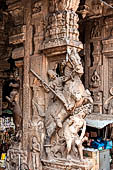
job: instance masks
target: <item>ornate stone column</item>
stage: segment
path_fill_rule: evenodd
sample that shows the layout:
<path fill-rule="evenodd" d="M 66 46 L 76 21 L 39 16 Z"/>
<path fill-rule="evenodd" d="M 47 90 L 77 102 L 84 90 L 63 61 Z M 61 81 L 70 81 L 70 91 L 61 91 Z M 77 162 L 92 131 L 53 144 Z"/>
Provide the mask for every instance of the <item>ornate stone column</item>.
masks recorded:
<path fill-rule="evenodd" d="M 25 49 L 24 66 L 24 72 L 23 93 L 23 121 L 24 119 L 23 126 L 23 149 L 27 150 L 28 146 L 28 132 L 29 134 L 28 127 L 28 123 L 31 118 L 30 117 L 31 111 L 30 107 L 31 109 L 30 94 L 30 84 L 29 79 L 31 78 L 29 78 L 30 62 L 30 53 L 32 37 L 31 38 L 32 34 L 31 17 L 31 0 L 27 1 L 23 1 L 25 12 L 24 10 L 26 25 L 26 32 Z"/>
<path fill-rule="evenodd" d="M 85 132 L 86 124 L 85 120 L 75 116 L 81 114 L 80 110 L 85 113 L 89 110 L 84 110 L 87 106 L 83 104 L 82 99 L 83 95 L 90 96 L 85 89 L 80 78 L 83 73 L 83 69 L 78 52 L 83 48 L 83 46 L 79 39 L 78 23 L 79 19 L 76 13 L 80 0 L 49 0 L 49 12 L 45 20 L 44 36 L 44 40 L 41 46 L 40 45 L 40 50 L 44 53 L 46 57 L 48 62 L 48 66 L 47 70 L 49 70 L 50 76 L 51 78 L 57 75 L 55 79 L 51 80 L 50 83 L 56 84 L 50 87 L 55 91 L 56 100 L 52 101 L 50 98 L 51 103 L 47 108 L 45 112 L 45 121 L 44 119 L 46 133 L 45 138 L 44 149 L 47 155 L 41 159 L 43 163 L 43 169 L 46 170 L 68 169 L 72 170 L 79 169 L 90 169 L 91 163 L 88 159 L 86 162 L 79 159 L 77 163 L 76 159 L 77 157 L 72 152 L 72 141 L 68 142 L 70 140 L 67 136 L 72 134 L 71 128 L 77 132 L 75 135 L 73 132 L 73 138 L 78 135 L 77 125 L 75 120 L 79 120 L 78 122 L 82 122 L 83 133 Z M 63 76 L 65 81 L 63 86 L 62 80 L 62 76 L 57 74 L 56 63 L 57 67 L 60 62 L 62 65 L 64 60 L 65 66 Z M 82 160 L 83 157 L 82 142 L 85 138 L 82 137 L 85 135 L 82 135 L 80 143 L 80 150 L 78 151 Z M 73 163 L 68 161 L 69 156 L 75 158 Z M 71 96 L 75 96 L 74 95 L 77 97 L 80 103 L 78 104 L 76 100 Z M 73 116 L 70 116 L 69 112 L 72 113 L 73 111 Z M 72 109 L 73 103 L 75 107 Z M 78 98 L 77 94 L 81 95 Z M 71 145 L 69 149 L 68 144 Z M 73 120 L 71 123 L 71 117 Z M 71 76 L 72 72 L 74 75 Z M 70 108 L 67 107 L 70 106 Z M 64 152 L 67 151 L 67 153 Z"/>
<path fill-rule="evenodd" d="M 43 44 L 42 44 L 41 48 L 47 56 L 52 55 L 62 54 L 67 52 L 67 47 L 70 46 L 78 48 L 76 49 L 81 49 L 82 47 L 82 45 L 79 39 L 78 23 L 77 23 L 79 19 L 77 13 L 76 15 L 76 11 L 77 9 L 79 4 L 79 0 L 73 1 L 75 0 L 64 0 L 60 1 L 54 0 L 49 0 L 49 13 L 45 20 L 45 35 Z"/>

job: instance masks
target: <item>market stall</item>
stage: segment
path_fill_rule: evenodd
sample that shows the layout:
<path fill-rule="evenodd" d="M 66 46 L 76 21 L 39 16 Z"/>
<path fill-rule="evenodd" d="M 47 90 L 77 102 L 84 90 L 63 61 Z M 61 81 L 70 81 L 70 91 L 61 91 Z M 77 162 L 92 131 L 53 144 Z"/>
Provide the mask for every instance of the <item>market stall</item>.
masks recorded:
<path fill-rule="evenodd" d="M 1 168 L 5 167 L 5 162 L 7 155 L 7 149 L 8 151 L 10 144 L 11 146 L 11 139 L 14 135 L 15 130 L 15 126 L 13 120 L 13 114 L 11 110 L 9 108 L 8 110 L 8 106 L 7 104 L 7 108 L 4 109 L 4 106 L 3 108 L 2 115 L 0 117 L 0 167 L 3 167 Z"/>
<path fill-rule="evenodd" d="M 99 169 L 100 170 L 107 169 L 105 170 L 110 170 L 110 163 L 112 163 L 112 126 L 111 126 L 113 123 L 113 115 L 99 114 L 91 114 L 86 117 L 87 129 L 86 135 L 88 136 L 88 141 L 85 149 L 84 150 L 84 154 L 85 156 L 96 157 L 97 161 L 95 164 L 96 164 L 96 166 L 95 170 Z"/>

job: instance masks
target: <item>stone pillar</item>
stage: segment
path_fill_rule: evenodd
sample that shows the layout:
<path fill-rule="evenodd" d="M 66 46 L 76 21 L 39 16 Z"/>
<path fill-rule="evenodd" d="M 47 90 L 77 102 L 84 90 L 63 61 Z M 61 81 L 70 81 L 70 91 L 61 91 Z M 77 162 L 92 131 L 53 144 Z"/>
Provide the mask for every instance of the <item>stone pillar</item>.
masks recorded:
<path fill-rule="evenodd" d="M 104 68 L 103 72 L 104 76 L 104 80 L 103 85 L 105 90 L 104 91 L 104 99 L 103 97 L 104 108 L 103 108 L 105 113 L 109 114 L 113 114 L 112 106 L 113 104 L 113 79 L 112 75 L 113 71 L 113 47 L 112 49 L 113 45 L 113 39 L 111 35 L 111 38 L 107 39 L 102 41 L 103 47 L 103 62 Z"/>
<path fill-rule="evenodd" d="M 65 156 L 65 149 L 63 150 L 64 145 L 61 146 L 60 139 L 62 138 L 62 134 L 64 134 L 65 141 L 66 143 L 65 132 L 65 128 L 66 128 L 65 124 L 69 117 L 68 113 L 67 108 L 64 107 L 66 103 L 65 98 L 69 101 L 72 97 L 68 100 L 68 96 L 73 93 L 69 90 L 74 87 L 76 92 L 80 93 L 81 96 L 83 96 L 83 90 L 85 94 L 85 89 L 80 78 L 83 73 L 83 69 L 78 52 L 83 48 L 82 44 L 79 40 L 78 21 L 79 19 L 76 13 L 80 0 L 63 0 L 59 1 L 55 0 L 49 0 L 49 12 L 45 20 L 45 26 L 44 35 L 45 35 L 43 43 L 40 48 L 45 55 L 47 59 L 48 63 L 48 70 L 52 71 L 57 74 L 56 64 L 61 64 L 66 63 L 63 74 L 65 78 L 65 86 L 61 85 L 60 81 L 62 77 L 60 74 L 54 81 L 57 82 L 55 86 L 55 90 L 53 86 L 54 92 L 56 89 L 56 97 L 57 95 L 57 86 L 63 87 L 64 92 L 61 89 L 62 99 L 51 102 L 51 106 L 48 106 L 45 112 L 45 122 L 46 134 L 44 146 L 47 157 L 46 155 L 42 160 L 43 164 L 43 170 L 56 169 L 54 170 L 61 169 L 68 169 L 72 170 L 79 169 L 90 169 L 86 167 L 91 163 L 84 161 L 84 168 L 82 165 L 82 161 L 76 166 L 72 165 L 72 163 L 68 166 L 64 166 L 68 164 L 68 157 Z M 75 75 L 72 81 L 70 77 L 73 71 L 75 71 Z M 64 164 L 58 162 L 59 158 L 64 158 Z M 71 154 L 72 148 L 71 144 L 70 155 L 68 156 L 72 156 Z M 76 108 L 74 106 L 74 110 L 73 115 L 76 111 Z M 84 120 L 79 120 L 84 122 L 84 126 L 86 124 Z M 82 103 L 78 108 L 82 106 L 85 107 Z M 77 125 L 73 126 L 76 130 Z M 72 87 L 73 82 L 76 84 Z M 76 100 L 74 100 L 73 103 L 76 103 Z M 79 71 L 76 70 L 77 66 Z M 76 161 L 75 155 L 74 161 Z M 61 116 L 62 112 L 64 114 Z M 83 155 L 81 151 L 81 156 Z M 54 160 L 53 162 L 52 164 L 52 160 Z M 70 103 L 72 104 L 72 101 Z M 59 107 L 62 106 L 62 108 Z M 68 133 L 71 134 L 71 132 Z M 67 146 L 68 149 L 68 143 Z M 59 94 L 60 96 L 60 91 Z M 77 113 L 78 114 L 79 110 Z"/>
<path fill-rule="evenodd" d="M 68 0 L 64 2 L 63 0 L 59 2 L 55 0 L 49 0 L 49 13 L 45 21 L 45 35 L 43 44 L 41 47 L 42 50 L 47 51 L 45 50 L 50 49 L 52 50 L 54 48 L 61 47 L 74 46 L 72 47 L 82 48 L 82 44 L 79 41 L 79 36 L 78 25 L 77 23 L 79 19 L 77 13 L 76 15 L 76 11 L 77 9 L 79 4 L 79 0 L 73 1 L 75 0 L 68 1 L 70 0 Z M 58 52 L 60 50 L 59 55 L 63 49 L 61 51 L 59 48 L 59 50 L 54 50 L 56 55 Z M 67 51 L 67 49 L 64 50 Z"/>
<path fill-rule="evenodd" d="M 29 78 L 30 62 L 31 45 L 31 41 L 32 39 L 31 35 L 32 30 L 31 21 L 31 0 L 25 0 L 24 2 L 23 0 L 24 7 L 24 11 L 25 9 L 24 13 L 26 25 L 26 32 L 25 45 L 25 49 L 24 66 L 24 72 L 23 89 L 23 149 L 27 150 L 28 146 L 28 132 L 29 134 L 28 127 L 28 123 L 30 119 L 31 108 L 30 105 L 31 107 L 30 98 L 30 88 L 29 84 L 30 86 Z"/>

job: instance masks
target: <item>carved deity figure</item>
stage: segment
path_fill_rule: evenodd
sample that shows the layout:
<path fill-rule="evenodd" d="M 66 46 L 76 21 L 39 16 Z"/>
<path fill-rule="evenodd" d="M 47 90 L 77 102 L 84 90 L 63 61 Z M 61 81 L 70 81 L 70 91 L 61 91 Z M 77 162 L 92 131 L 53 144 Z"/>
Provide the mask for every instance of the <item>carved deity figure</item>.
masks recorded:
<path fill-rule="evenodd" d="M 101 35 L 101 28 L 99 24 L 99 22 L 95 21 L 93 26 L 91 30 L 91 36 L 90 34 L 91 38 L 100 37 Z"/>
<path fill-rule="evenodd" d="M 40 143 L 39 145 L 37 137 L 33 136 L 32 141 L 32 160 L 33 170 L 39 170 L 40 166 Z"/>
<path fill-rule="evenodd" d="M 95 69 L 91 79 L 92 83 L 92 87 L 96 88 L 99 87 L 101 82 L 100 77 L 96 70 Z"/>

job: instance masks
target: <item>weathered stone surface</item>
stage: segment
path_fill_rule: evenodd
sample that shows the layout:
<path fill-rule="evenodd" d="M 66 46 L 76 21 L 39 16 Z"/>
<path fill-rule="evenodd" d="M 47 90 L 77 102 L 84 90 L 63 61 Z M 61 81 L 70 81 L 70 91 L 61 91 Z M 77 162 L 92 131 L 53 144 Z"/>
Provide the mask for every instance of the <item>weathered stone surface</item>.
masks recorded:
<path fill-rule="evenodd" d="M 77 169 L 90 169 L 90 160 L 84 161 L 82 143 L 87 139 L 85 136 L 86 123 L 83 117 L 92 112 L 92 103 L 94 99 L 93 112 L 103 114 L 101 113 L 113 114 L 112 104 L 113 102 L 113 79 L 112 75 L 113 71 L 113 20 L 112 16 L 113 12 L 110 8 L 110 6 L 105 5 L 98 0 L 88 0 L 84 1 L 76 0 L 33 0 L 6 0 L 6 5 L 5 9 L 0 7 L 0 76 L 1 80 L 9 78 L 9 72 L 15 73 L 15 70 L 18 70 L 20 80 L 19 103 L 22 110 L 22 117 L 23 121 L 22 132 L 22 140 L 18 143 L 14 143 L 14 146 L 9 149 L 9 152 L 17 156 L 20 152 L 25 153 L 25 161 L 31 170 L 43 170 L 63 169 L 67 168 L 72 170 Z M 2 85 L 0 85 L 0 103 L 2 103 Z M 79 137 L 78 133 L 81 128 L 81 134 Z M 112 6 L 112 0 L 108 1 Z M 12 170 L 12 166 L 10 162 L 10 170 Z M 2 106 L 0 104 L 0 111 L 2 110 Z M 10 57 L 11 62 L 8 62 Z M 84 86 L 82 80 L 84 81 L 85 87 Z M 76 160 L 73 163 L 72 159 Z M 15 160 L 16 165 L 18 160 Z M 83 74 L 85 69 L 85 74 Z M 93 98 L 92 101 L 91 94 Z"/>
<path fill-rule="evenodd" d="M 71 170 L 88 170 L 92 169 L 92 160 L 88 160 L 86 159 L 83 161 L 76 160 L 68 161 L 64 159 L 64 160 L 57 159 L 55 160 L 48 161 L 46 160 L 42 160 L 43 164 L 44 162 L 43 170 L 53 170 L 51 169 L 58 170 L 56 169 L 61 170 L 66 170 L 64 169 Z"/>

